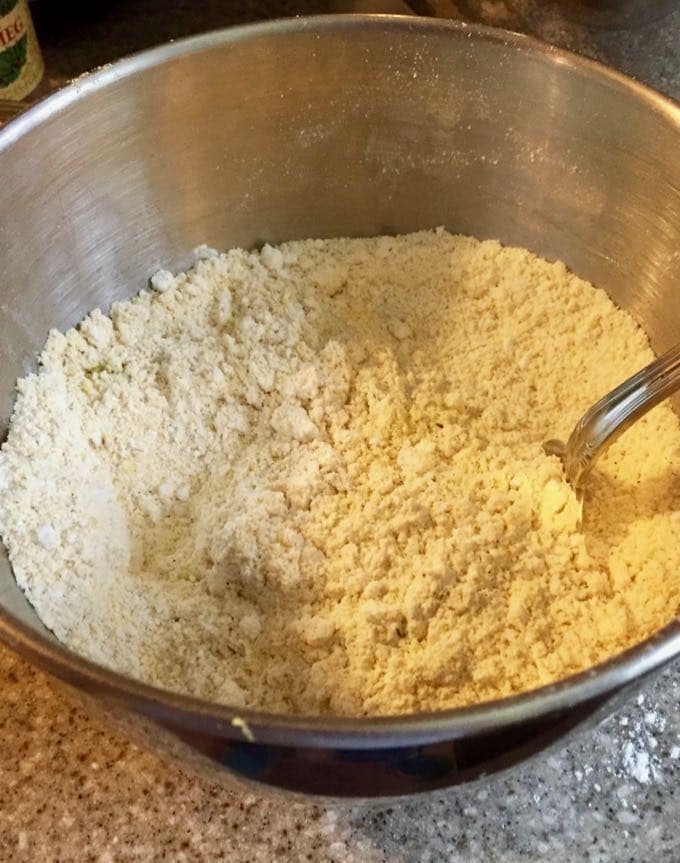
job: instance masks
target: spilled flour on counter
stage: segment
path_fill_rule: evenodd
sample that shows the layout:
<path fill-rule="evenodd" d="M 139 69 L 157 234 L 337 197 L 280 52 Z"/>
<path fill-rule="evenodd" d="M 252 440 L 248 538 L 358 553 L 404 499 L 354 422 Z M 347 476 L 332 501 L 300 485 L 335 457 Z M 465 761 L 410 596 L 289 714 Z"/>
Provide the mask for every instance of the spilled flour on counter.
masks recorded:
<path fill-rule="evenodd" d="M 597 467 L 582 532 L 578 528 L 578 505 L 556 458 L 543 454 L 542 441 L 565 436 L 585 407 L 653 357 L 643 333 L 605 294 L 566 271 L 525 251 L 435 231 L 400 237 L 294 242 L 257 252 L 200 250 L 201 260 L 186 274 L 158 273 L 136 299 L 113 305 L 109 318 L 96 310 L 68 334 L 50 333 L 38 373 L 21 380 L 9 436 L 0 453 L 0 526 L 19 582 L 47 626 L 73 649 L 101 663 L 154 684 L 234 704 L 295 713 L 381 714 L 469 704 L 529 689 L 588 667 L 639 640 L 668 621 L 680 606 L 680 547 L 678 543 L 680 425 L 668 404 L 661 405 L 624 435 Z"/>

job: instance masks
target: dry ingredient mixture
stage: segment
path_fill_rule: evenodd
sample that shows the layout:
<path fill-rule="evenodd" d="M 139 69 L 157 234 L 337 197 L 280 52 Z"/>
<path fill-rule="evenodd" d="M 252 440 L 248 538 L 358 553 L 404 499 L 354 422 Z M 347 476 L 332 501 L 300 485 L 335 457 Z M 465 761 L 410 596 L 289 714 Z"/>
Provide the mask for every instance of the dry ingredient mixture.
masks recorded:
<path fill-rule="evenodd" d="M 37 373 L 21 380 L 10 432 L 0 455 L 0 525 L 18 581 L 48 627 L 74 650 L 110 667 L 158 685 L 237 705 L 298 713 L 385 714 L 473 703 L 536 687 L 592 665 L 646 636 L 669 620 L 680 606 L 679 482 L 680 425 L 668 404 L 661 405 L 624 435 L 597 467 L 580 530 L 577 503 L 556 459 L 543 454 L 542 441 L 565 436 L 586 406 L 653 357 L 643 332 L 603 292 L 527 252 L 436 230 L 406 236 L 294 242 L 256 252 L 197 250 L 198 261 L 188 273 L 159 272 L 139 297 L 92 314 L 65 335 L 51 331 Z"/>

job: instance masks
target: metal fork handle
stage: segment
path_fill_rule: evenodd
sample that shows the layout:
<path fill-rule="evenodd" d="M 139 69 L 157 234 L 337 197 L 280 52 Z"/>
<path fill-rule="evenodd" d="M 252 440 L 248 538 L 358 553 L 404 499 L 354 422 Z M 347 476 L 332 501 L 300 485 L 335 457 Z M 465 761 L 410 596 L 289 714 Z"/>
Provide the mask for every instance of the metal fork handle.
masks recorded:
<path fill-rule="evenodd" d="M 597 459 L 630 425 L 662 401 L 680 389 L 680 343 L 618 386 L 589 408 L 576 425 L 567 442 L 559 453 L 557 442 L 551 442 L 549 449 L 562 456 L 566 477 L 574 488 L 580 488 Z"/>

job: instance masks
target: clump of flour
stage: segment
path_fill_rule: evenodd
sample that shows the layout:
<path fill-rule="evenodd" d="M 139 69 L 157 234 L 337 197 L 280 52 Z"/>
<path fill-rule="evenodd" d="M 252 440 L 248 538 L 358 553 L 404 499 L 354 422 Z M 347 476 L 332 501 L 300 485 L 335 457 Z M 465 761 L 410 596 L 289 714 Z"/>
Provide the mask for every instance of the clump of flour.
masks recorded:
<path fill-rule="evenodd" d="M 535 687 L 585 668 L 646 636 L 676 613 L 680 598 L 680 553 L 675 542 L 680 489 L 676 480 L 680 427 L 668 404 L 660 406 L 626 433 L 599 465 L 583 524 L 558 460 L 543 453 L 542 441 L 566 434 L 586 406 L 653 356 L 633 320 L 589 284 L 525 251 L 435 231 L 400 237 L 295 242 L 257 252 L 202 250 L 188 273 L 159 272 L 137 298 L 91 314 L 74 330 L 50 333 L 38 373 L 21 380 L 10 432 L 0 454 L 0 526 L 19 583 L 48 627 L 72 648 L 108 666 L 161 686 L 235 704 L 296 713 L 381 714 L 468 704 Z"/>

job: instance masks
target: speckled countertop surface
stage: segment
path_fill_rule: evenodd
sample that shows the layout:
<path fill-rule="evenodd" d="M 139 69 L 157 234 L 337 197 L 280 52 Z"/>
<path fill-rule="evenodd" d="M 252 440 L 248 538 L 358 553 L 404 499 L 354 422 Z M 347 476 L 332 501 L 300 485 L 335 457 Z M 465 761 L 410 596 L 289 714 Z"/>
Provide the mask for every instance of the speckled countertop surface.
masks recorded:
<path fill-rule="evenodd" d="M 84 714 L 42 675 L 0 648 L 0 861 L 110 862 L 119 861 L 337 861 L 341 863 L 464 863 L 548 861 L 555 863 L 678 863 L 680 856 L 680 666 L 666 672 L 596 730 L 584 733 L 564 748 L 539 757 L 505 777 L 463 789 L 381 809 L 332 808 L 281 802 L 229 791 L 194 778 L 140 750 Z M 300 11 L 324 12 L 332 7 L 323 0 L 310 0 L 304 8 L 270 0 L 119 0 L 105 4 L 43 1 L 33 5 L 50 75 L 60 79 L 167 38 L 229 24 Z M 606 60 L 680 99 L 680 9 L 662 23 L 634 34 L 594 34 L 569 27 L 551 35 L 560 43 Z M 373 8 L 398 8 L 399 0 L 371 0 Z"/>
<path fill-rule="evenodd" d="M 583 733 L 567 747 L 537 758 L 507 776 L 470 787 L 373 810 L 294 804 L 233 792 L 192 777 L 133 746 L 81 712 L 43 676 L 0 649 L 0 860 L 111 863 L 118 861 L 254 861 L 346 863 L 562 863 L 676 863 L 680 858 L 680 715 L 676 709 L 680 690 L 680 669 L 667 672 L 595 731 Z"/>

